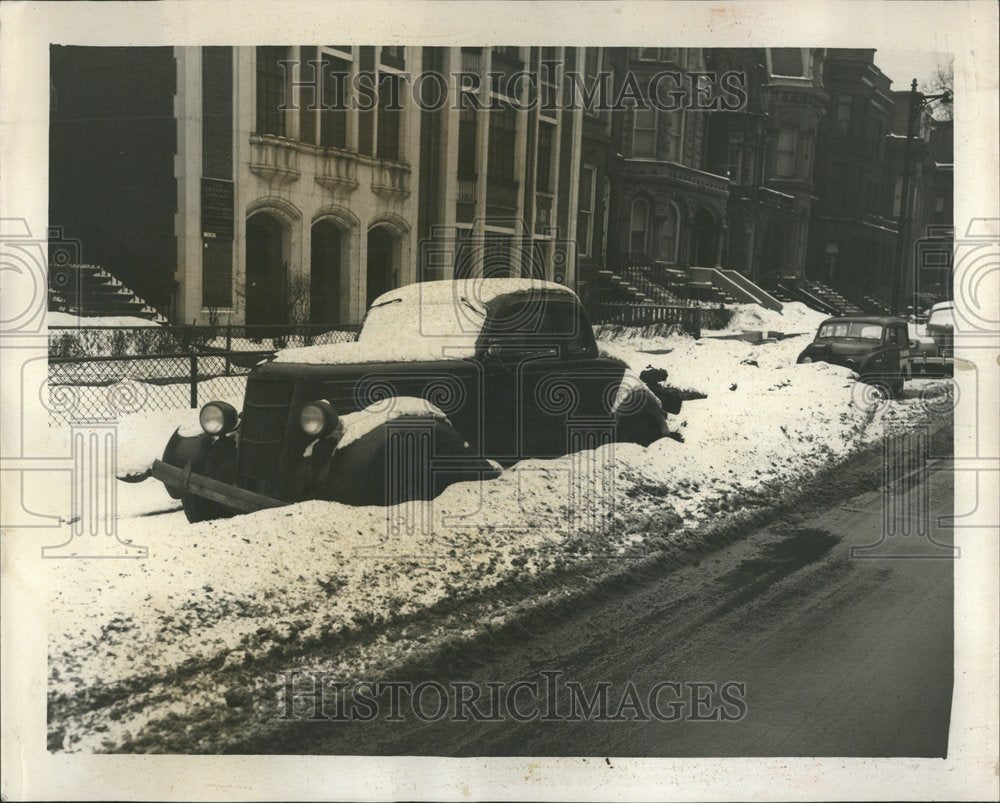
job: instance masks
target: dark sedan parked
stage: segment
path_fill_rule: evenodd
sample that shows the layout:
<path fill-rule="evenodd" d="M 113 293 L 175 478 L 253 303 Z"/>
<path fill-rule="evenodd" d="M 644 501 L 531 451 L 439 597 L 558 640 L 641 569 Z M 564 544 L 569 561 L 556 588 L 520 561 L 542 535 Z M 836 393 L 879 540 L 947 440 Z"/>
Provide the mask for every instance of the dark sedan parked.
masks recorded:
<path fill-rule="evenodd" d="M 883 390 L 887 396 L 898 395 L 901 391 L 908 374 L 909 342 L 907 323 L 903 318 L 884 316 L 827 318 L 819 327 L 815 338 L 798 357 L 797 363 L 825 362 L 849 368 L 858 374 L 860 380 Z"/>
<path fill-rule="evenodd" d="M 588 316 L 574 292 L 560 285 L 525 278 L 424 282 L 388 292 L 373 302 L 356 343 L 286 349 L 249 376 L 242 412 L 222 402 L 207 403 L 201 412 L 202 434 L 185 438 L 177 431 L 152 471 L 183 504 L 190 521 L 246 512 L 307 499 L 324 499 L 355 505 L 383 505 L 434 497 L 451 483 L 496 477 L 498 469 L 527 458 L 551 458 L 613 442 L 649 443 L 667 434 L 664 409 L 649 385 L 658 388 L 659 375 L 640 379 L 622 361 L 600 354 Z"/>

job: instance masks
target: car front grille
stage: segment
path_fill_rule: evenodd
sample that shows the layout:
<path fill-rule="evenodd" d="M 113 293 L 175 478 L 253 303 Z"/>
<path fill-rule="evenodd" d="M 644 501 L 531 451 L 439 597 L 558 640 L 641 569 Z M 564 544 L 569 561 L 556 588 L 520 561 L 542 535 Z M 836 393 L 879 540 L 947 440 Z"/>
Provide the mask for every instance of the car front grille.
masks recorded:
<path fill-rule="evenodd" d="M 241 486 L 252 490 L 273 492 L 273 489 L 260 487 L 262 481 L 273 481 L 283 451 L 294 385 L 290 379 L 254 376 L 248 382 L 241 427 L 239 457 L 239 474 Z"/>

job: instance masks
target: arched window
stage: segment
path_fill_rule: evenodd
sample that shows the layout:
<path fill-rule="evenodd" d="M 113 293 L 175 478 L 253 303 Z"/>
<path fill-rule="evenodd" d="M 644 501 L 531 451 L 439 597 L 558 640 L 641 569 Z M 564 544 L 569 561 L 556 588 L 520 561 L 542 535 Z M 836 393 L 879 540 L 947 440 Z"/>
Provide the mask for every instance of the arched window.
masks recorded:
<path fill-rule="evenodd" d="M 649 203 L 642 197 L 634 199 L 632 205 L 630 223 L 630 252 L 634 254 L 645 254 L 647 250 L 649 225 Z"/>
<path fill-rule="evenodd" d="M 665 214 L 659 226 L 658 234 L 657 255 L 659 259 L 671 264 L 676 263 L 677 255 L 679 217 L 680 218 L 678 207 L 672 202 L 668 202 L 665 206 Z"/>

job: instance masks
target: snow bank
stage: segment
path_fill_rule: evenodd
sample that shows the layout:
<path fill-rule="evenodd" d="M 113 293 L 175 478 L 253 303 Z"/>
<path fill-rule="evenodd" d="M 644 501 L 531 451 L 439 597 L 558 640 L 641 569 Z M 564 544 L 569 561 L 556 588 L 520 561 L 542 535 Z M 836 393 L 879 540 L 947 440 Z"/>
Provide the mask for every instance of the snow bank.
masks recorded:
<path fill-rule="evenodd" d="M 158 322 L 144 318 L 133 316 L 80 316 L 51 310 L 47 312 L 46 321 L 48 327 L 71 327 L 75 328 L 110 327 L 150 327 L 161 326 Z"/>
<path fill-rule="evenodd" d="M 785 334 L 800 334 L 805 333 L 814 334 L 820 323 L 831 316 L 824 313 L 815 311 L 801 302 L 784 302 L 781 312 L 770 310 L 755 304 L 738 304 L 732 305 L 734 313 L 727 327 L 719 332 L 738 333 L 745 331 L 773 331 Z M 705 329 L 704 334 L 717 333 Z"/>
<path fill-rule="evenodd" d="M 230 519 L 187 525 L 180 513 L 120 519 L 119 535 L 150 547 L 146 561 L 50 561 L 49 704 L 69 706 L 58 719 L 64 749 L 99 749 L 106 738 L 112 746 L 153 718 L 226 708 L 216 683 L 204 683 L 204 693 L 177 693 L 177 677 L 216 672 L 219 665 L 253 668 L 255 660 L 271 656 L 307 656 L 317 643 L 390 623 L 447 599 L 468 599 L 513 580 L 543 576 L 574 561 L 660 549 L 666 541 L 730 511 L 769 504 L 776 494 L 883 433 L 885 426 L 905 426 L 926 418 L 926 394 L 947 395 L 951 382 L 926 382 L 902 400 L 874 408 L 847 369 L 820 363 L 798 366 L 793 363 L 809 335 L 756 346 L 740 340 L 701 340 L 674 336 L 645 339 L 656 354 L 616 342 L 603 342 L 637 372 L 649 364 L 667 369 L 672 385 L 700 390 L 708 398 L 689 402 L 669 421 L 685 440 L 661 439 L 647 448 L 619 443 L 555 460 L 523 461 L 491 482 L 455 484 L 434 501 L 395 508 L 353 508 L 317 500 Z M 386 668 L 395 646 L 373 637 L 363 647 L 366 666 Z M 109 717 L 100 691 L 127 690 L 128 705 Z M 643 525 L 658 510 L 681 522 L 679 528 Z M 167 503 L 161 487 L 159 500 L 143 497 L 149 506 Z M 123 485 L 119 492 L 123 498 L 142 486 Z"/>

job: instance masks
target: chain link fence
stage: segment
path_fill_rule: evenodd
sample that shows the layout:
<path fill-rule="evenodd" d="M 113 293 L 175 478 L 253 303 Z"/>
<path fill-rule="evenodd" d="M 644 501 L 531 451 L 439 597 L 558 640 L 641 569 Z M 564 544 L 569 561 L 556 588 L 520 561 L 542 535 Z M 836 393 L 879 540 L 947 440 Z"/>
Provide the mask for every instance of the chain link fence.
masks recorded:
<path fill-rule="evenodd" d="M 296 326 L 73 327 L 49 328 L 48 399 L 42 398 L 53 418 L 60 421 L 115 418 L 143 410 L 165 410 L 198 406 L 200 399 L 241 397 L 249 373 L 261 361 L 281 348 L 355 341 L 359 326 L 335 326 L 300 325 Z"/>

